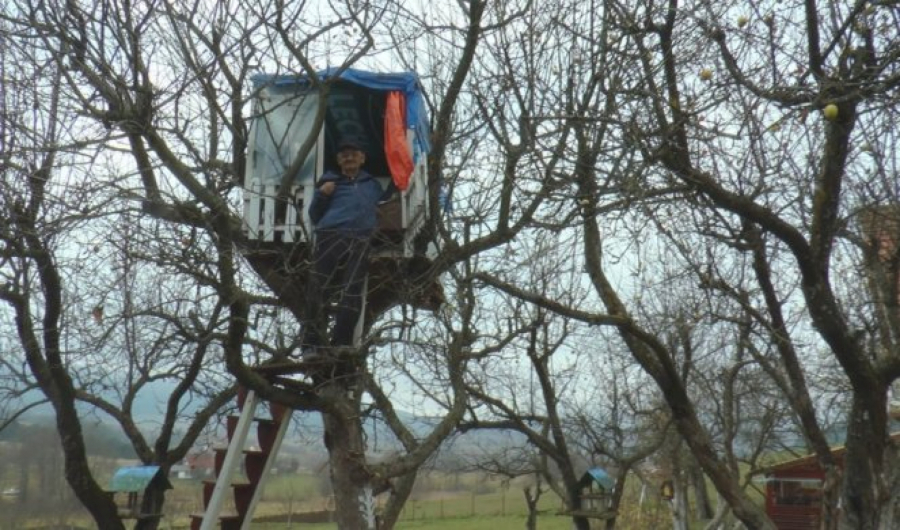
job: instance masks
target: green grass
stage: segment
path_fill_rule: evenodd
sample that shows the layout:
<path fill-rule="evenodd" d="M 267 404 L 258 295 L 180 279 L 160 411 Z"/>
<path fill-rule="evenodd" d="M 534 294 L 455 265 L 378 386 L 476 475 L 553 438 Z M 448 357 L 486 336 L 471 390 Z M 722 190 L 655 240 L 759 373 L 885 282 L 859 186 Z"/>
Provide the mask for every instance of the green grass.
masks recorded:
<path fill-rule="evenodd" d="M 319 491 L 319 478 L 311 475 L 297 474 L 283 474 L 273 476 L 266 481 L 265 490 L 267 497 L 276 498 L 287 498 L 301 496 L 308 497 L 321 495 Z"/>
<path fill-rule="evenodd" d="M 437 499 L 422 499 L 412 498 L 408 500 L 404 507 L 402 519 L 432 519 L 448 517 L 469 517 L 478 515 L 487 516 L 523 515 L 527 514 L 527 508 L 521 490 L 511 489 L 507 491 L 497 491 L 481 494 L 472 494 L 461 492 L 448 497 Z M 554 495 L 546 494 L 541 497 L 538 509 L 547 512 L 556 512 L 561 505 Z"/>
<path fill-rule="evenodd" d="M 456 476 L 433 472 L 424 474 L 404 508 L 397 526 L 398 530 L 434 529 L 441 530 L 519 530 L 524 529 L 527 510 L 523 494 L 524 482 L 513 481 L 510 485 L 484 476 Z M 267 481 L 263 500 L 255 512 L 256 517 L 275 516 L 322 510 L 330 503 L 322 494 L 323 484 L 327 483 L 327 477 L 313 474 L 285 474 L 272 477 Z M 161 530 L 185 530 L 190 523 L 189 515 L 201 511 L 202 484 L 198 481 L 173 480 L 174 490 L 167 492 L 164 520 L 160 526 Z M 657 527 L 664 528 L 670 524 L 668 507 L 649 501 L 641 508 L 637 508 L 638 490 L 632 487 L 627 489 L 617 526 L 623 530 L 640 530 Z M 571 528 L 570 517 L 556 515 L 560 508 L 560 500 L 547 491 L 541 498 L 538 525 L 539 530 L 562 530 Z M 335 524 L 283 523 L 258 523 L 251 524 L 254 530 L 335 530 Z M 94 526 L 82 508 L 65 516 L 69 523 L 88 528 Z M 0 517 L 0 530 L 7 528 L 26 528 L 18 523 L 11 527 L 4 527 L 3 517 Z M 0 514 L 5 511 L 6 506 L 0 504 Z M 19 523 L 38 521 L 29 518 Z"/>
<path fill-rule="evenodd" d="M 399 530 L 431 529 L 438 530 L 522 530 L 525 526 L 525 516 L 498 516 L 492 517 L 480 516 L 478 517 L 433 520 L 413 521 L 402 521 L 395 527 Z M 565 517 L 545 516 L 538 519 L 538 527 L 542 530 L 567 530 L 571 528 L 571 521 Z"/>
<path fill-rule="evenodd" d="M 477 516 L 475 517 L 463 517 L 443 519 L 426 519 L 414 521 L 400 521 L 395 528 L 399 530 L 417 530 L 421 529 L 436 530 L 522 530 L 525 526 L 525 516 Z M 305 530 L 334 530 L 337 526 L 333 524 L 312 524 L 295 525 L 291 528 L 286 524 L 255 524 L 251 526 L 255 530 Z M 571 522 L 568 518 L 549 515 L 544 515 L 538 519 L 538 529 L 543 530 L 570 530 Z"/>
<path fill-rule="evenodd" d="M 412 497 L 407 501 L 396 528 L 400 530 L 432 529 L 437 530 L 522 530 L 525 526 L 527 509 L 524 500 L 521 485 L 513 485 L 504 490 L 497 482 L 455 483 L 455 487 L 471 488 L 470 491 L 461 490 L 449 491 L 449 486 L 432 477 L 424 482 L 428 487 L 416 491 L 432 491 Z M 656 527 L 663 528 L 671 524 L 668 507 L 649 502 L 642 508 L 637 508 L 635 496 L 628 496 L 620 512 L 617 527 L 626 530 L 642 530 Z M 561 505 L 555 495 L 545 492 L 539 505 L 538 529 L 543 530 L 567 530 L 571 528 L 571 518 L 557 515 Z M 336 524 L 316 524 L 256 523 L 251 526 L 255 530 L 335 530 Z M 599 520 L 594 528 L 601 528 Z M 473 494 L 472 490 L 482 492 Z"/>

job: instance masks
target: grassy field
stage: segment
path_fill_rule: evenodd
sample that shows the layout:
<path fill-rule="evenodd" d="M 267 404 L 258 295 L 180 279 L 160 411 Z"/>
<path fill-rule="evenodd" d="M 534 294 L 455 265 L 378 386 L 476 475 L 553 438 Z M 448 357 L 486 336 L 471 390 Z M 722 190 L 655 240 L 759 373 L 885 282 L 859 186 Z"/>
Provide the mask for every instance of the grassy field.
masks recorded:
<path fill-rule="evenodd" d="M 417 530 L 421 529 L 436 530 L 523 530 L 525 526 L 525 516 L 517 516 L 493 517 L 487 516 L 421 520 L 415 521 L 402 521 L 396 526 L 397 530 Z M 260 530 L 334 530 L 337 526 L 333 524 L 307 524 L 290 526 L 286 524 L 253 524 L 252 529 Z M 564 517 L 544 516 L 539 519 L 538 526 L 539 530 L 571 530 L 571 522 Z"/>
<path fill-rule="evenodd" d="M 498 481 L 486 480 L 483 475 L 448 475 L 433 473 L 422 477 L 414 495 L 407 501 L 397 526 L 399 530 L 431 529 L 438 530 L 520 530 L 525 528 L 527 510 L 522 489 L 524 483 L 504 484 Z M 643 508 L 637 508 L 636 495 L 621 508 L 617 528 L 634 530 L 668 526 L 670 522 L 668 507 L 647 502 Z M 311 494 L 316 491 L 314 478 L 308 477 L 297 482 L 289 478 L 271 481 L 266 488 L 267 504 L 256 511 L 258 516 L 264 513 L 286 513 L 277 509 L 279 503 L 283 508 L 285 501 L 273 503 L 272 499 L 290 492 L 306 491 Z M 569 530 L 572 522 L 568 517 L 559 515 L 560 500 L 553 494 L 544 493 L 539 504 L 538 528 L 542 530 Z M 334 530 L 335 524 L 253 523 L 252 528 L 262 530 Z M 324 500 L 319 496 L 315 501 L 306 501 L 314 509 L 322 509 Z"/>
<path fill-rule="evenodd" d="M 522 482 L 505 483 L 480 475 L 453 475 L 430 473 L 423 475 L 405 506 L 397 526 L 399 530 L 429 529 L 440 530 L 524 530 L 527 511 L 524 499 Z M 254 514 L 259 518 L 278 516 L 279 521 L 290 521 L 293 515 L 330 508 L 329 498 L 321 493 L 327 478 L 317 474 L 292 474 L 271 477 L 266 486 L 263 500 Z M 202 483 L 192 480 L 173 480 L 174 489 L 168 492 L 164 519 L 160 527 L 165 530 L 184 530 L 190 526 L 190 514 L 202 512 Z M 0 506 L 0 530 L 47 527 L 48 523 L 60 528 L 63 523 L 78 528 L 93 529 L 91 521 L 81 510 L 49 517 L 39 517 L 36 513 L 22 514 L 12 519 L 3 516 L 10 515 L 11 502 Z M 617 529 L 632 530 L 669 526 L 669 513 L 667 507 L 646 502 L 643 508 L 637 508 L 636 496 L 630 494 L 620 512 Z M 538 528 L 542 530 L 562 530 L 571 528 L 571 519 L 557 514 L 560 509 L 559 498 L 546 492 L 541 498 Z M 253 523 L 251 528 L 262 530 L 333 530 L 337 525 L 294 522 Z"/>

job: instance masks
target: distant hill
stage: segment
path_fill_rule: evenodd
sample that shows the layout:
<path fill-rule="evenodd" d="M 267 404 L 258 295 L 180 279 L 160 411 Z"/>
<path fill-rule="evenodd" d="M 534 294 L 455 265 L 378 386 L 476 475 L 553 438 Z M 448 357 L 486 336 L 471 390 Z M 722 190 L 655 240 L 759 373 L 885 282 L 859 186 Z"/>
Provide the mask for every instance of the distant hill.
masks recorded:
<path fill-rule="evenodd" d="M 111 418 L 82 403 L 78 407 L 83 419 L 90 452 L 95 455 L 122 458 L 133 458 L 134 454 L 131 443 Z M 436 458 L 440 461 L 456 461 L 486 452 L 492 452 L 524 444 L 524 437 L 519 434 L 492 430 L 488 431 L 475 431 L 451 438 Z M 325 455 L 325 449 L 322 440 L 323 430 L 321 416 L 313 412 L 295 412 L 292 418 L 293 424 L 288 432 L 283 452 L 289 451 L 310 454 Z M 133 405 L 134 418 L 148 438 L 152 438 L 159 423 L 165 402 L 174 387 L 174 383 L 159 383 L 139 394 Z M 0 441 L 24 442 L 37 430 L 55 429 L 55 421 L 52 407 L 47 403 L 31 410 L 20 418 L 17 422 L 0 432 Z M 369 447 L 374 453 L 385 455 L 402 450 L 402 446 L 384 422 L 369 419 L 364 424 Z M 427 436 L 441 418 L 420 416 L 404 411 L 397 411 L 398 416 L 414 435 L 420 438 Z M 198 446 L 209 444 L 217 445 L 224 442 L 224 426 L 219 426 L 212 439 L 199 441 Z M 23 400 L 37 400 L 41 394 L 33 392 L 24 396 Z M 183 413 L 189 414 L 201 405 L 184 407 Z"/>
<path fill-rule="evenodd" d="M 133 459 L 137 456 L 130 442 L 121 431 L 113 425 L 97 422 L 87 424 L 83 430 L 85 441 L 89 455 L 120 459 Z M 14 422 L 0 432 L 0 441 L 10 443 L 29 444 L 38 443 L 45 444 L 51 438 L 58 443 L 55 418 L 48 415 L 29 415 L 28 419 L 21 419 Z"/>

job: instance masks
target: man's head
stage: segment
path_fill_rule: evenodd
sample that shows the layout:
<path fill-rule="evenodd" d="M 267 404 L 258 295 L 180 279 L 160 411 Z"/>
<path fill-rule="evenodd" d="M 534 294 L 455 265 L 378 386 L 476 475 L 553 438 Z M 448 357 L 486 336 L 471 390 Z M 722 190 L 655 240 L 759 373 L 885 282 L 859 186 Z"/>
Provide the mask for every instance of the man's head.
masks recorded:
<path fill-rule="evenodd" d="M 360 143 L 353 139 L 344 139 L 338 144 L 337 163 L 344 175 L 351 177 L 355 177 L 367 159 Z"/>

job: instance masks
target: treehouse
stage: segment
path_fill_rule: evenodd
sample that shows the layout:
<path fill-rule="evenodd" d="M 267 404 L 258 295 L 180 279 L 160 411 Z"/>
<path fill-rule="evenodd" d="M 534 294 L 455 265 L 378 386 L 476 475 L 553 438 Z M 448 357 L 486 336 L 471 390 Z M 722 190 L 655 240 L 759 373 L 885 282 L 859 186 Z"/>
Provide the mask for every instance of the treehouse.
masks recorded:
<path fill-rule="evenodd" d="M 332 69 L 319 73 L 320 85 L 329 87 L 325 93 L 314 85 L 307 76 L 259 75 L 253 78 L 253 110 L 247 148 L 248 154 L 243 182 L 245 255 L 256 271 L 285 302 L 303 298 L 303 272 L 307 266 L 314 231 L 307 212 L 319 176 L 327 170 L 337 170 L 337 146 L 342 139 L 351 138 L 361 143 L 367 158 L 363 168 L 375 177 L 390 195 L 379 207 L 378 226 L 374 237 L 366 313 L 371 315 L 402 301 L 425 308 L 437 306 L 443 298 L 438 286 L 428 273 L 435 250 L 427 235 L 430 195 L 427 170 L 427 157 L 430 147 L 430 127 L 421 86 L 415 73 L 374 73 L 350 69 L 341 71 Z"/>

